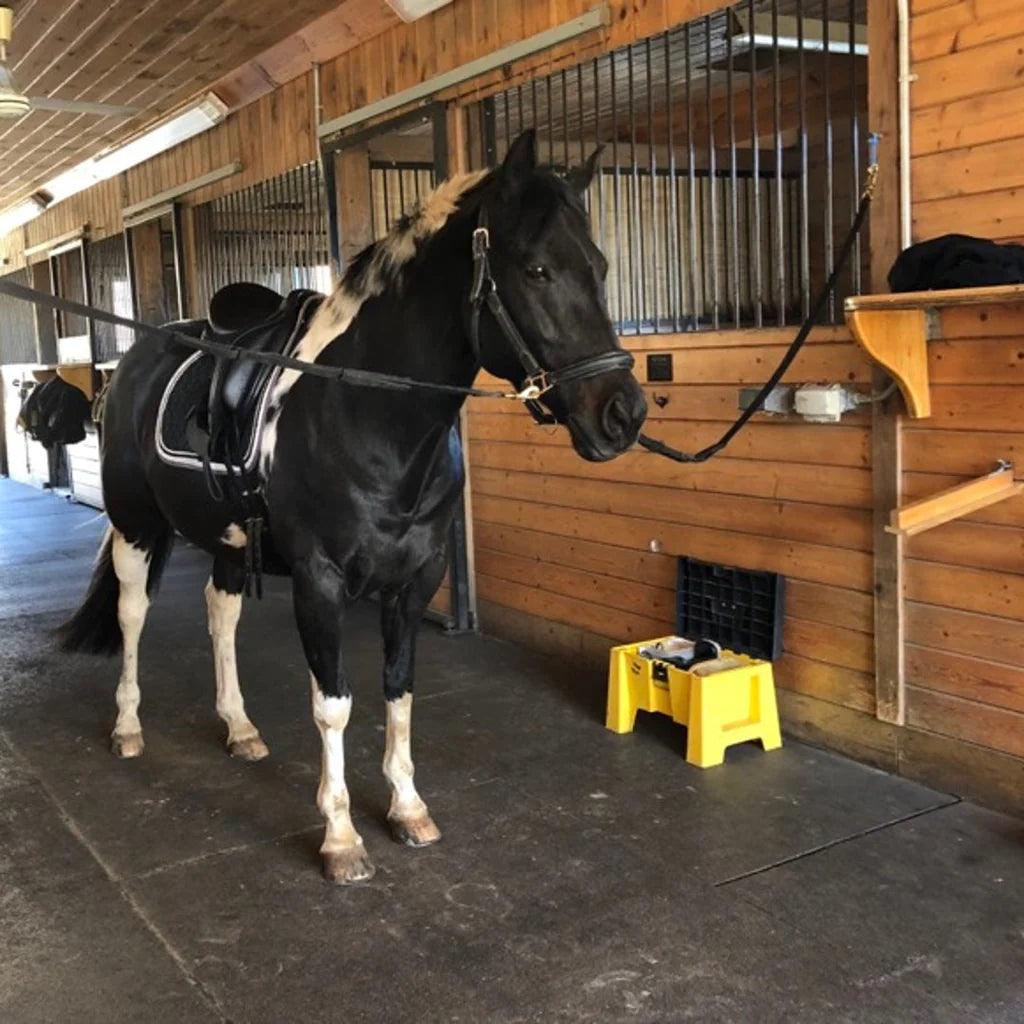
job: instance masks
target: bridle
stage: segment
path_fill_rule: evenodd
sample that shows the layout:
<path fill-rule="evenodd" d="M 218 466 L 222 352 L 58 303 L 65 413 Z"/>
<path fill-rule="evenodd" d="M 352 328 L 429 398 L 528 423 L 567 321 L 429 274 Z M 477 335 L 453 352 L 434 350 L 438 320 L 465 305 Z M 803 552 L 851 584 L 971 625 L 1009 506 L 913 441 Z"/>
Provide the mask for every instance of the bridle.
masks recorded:
<path fill-rule="evenodd" d="M 485 208 L 481 207 L 472 237 L 473 276 L 469 294 L 470 312 L 470 339 L 475 355 L 480 358 L 480 318 L 485 305 L 490 312 L 525 373 L 523 378 L 515 383 L 517 395 L 538 424 L 562 423 L 561 417 L 547 409 L 540 401 L 545 394 L 561 384 L 587 379 L 618 370 L 631 370 L 635 364 L 632 354 L 622 349 L 614 349 L 585 358 L 558 369 L 549 370 L 540 366 L 501 299 L 489 262 L 490 236 Z"/>

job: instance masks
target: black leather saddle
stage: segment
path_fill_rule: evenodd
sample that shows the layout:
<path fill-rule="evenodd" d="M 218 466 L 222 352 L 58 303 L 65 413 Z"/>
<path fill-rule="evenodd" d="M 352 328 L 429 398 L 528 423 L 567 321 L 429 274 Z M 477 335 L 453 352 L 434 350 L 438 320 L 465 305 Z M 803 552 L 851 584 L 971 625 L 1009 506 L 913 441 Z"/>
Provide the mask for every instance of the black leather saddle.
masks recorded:
<path fill-rule="evenodd" d="M 261 434 L 273 385 L 280 373 L 280 368 L 244 358 L 244 351 L 292 355 L 324 296 L 309 290 L 295 290 L 286 297 L 261 285 L 243 282 L 224 286 L 211 299 L 207 320 L 178 325 L 186 331 L 243 350 L 235 358 L 198 352 L 181 365 L 167 385 L 158 411 L 157 448 L 160 459 L 173 465 L 204 471 L 215 496 L 225 496 L 217 477 L 228 477 L 235 489 L 250 490 L 255 484 Z"/>

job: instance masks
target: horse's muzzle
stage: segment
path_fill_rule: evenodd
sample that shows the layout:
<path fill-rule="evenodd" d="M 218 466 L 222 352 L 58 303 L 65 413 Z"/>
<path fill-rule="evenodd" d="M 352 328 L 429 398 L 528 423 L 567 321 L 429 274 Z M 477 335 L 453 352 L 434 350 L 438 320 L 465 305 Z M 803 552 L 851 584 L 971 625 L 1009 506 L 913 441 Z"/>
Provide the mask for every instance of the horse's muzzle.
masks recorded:
<path fill-rule="evenodd" d="M 574 448 L 585 460 L 597 462 L 607 461 L 627 450 L 635 444 L 647 414 L 647 404 L 642 389 L 630 374 L 622 384 L 605 396 L 592 417 L 570 417 L 569 426 Z"/>

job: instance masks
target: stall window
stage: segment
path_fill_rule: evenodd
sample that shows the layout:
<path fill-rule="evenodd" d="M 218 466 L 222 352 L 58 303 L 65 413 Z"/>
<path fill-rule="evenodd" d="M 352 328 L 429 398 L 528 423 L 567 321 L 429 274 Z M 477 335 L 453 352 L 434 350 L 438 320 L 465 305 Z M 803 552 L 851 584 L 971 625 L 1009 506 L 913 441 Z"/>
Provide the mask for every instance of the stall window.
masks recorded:
<path fill-rule="evenodd" d="M 90 244 L 87 251 L 93 304 L 98 308 L 130 318 L 134 315 L 127 265 L 124 237 L 119 234 Z M 93 327 L 94 333 L 95 356 L 97 363 L 113 360 L 128 349 L 134 340 L 134 333 L 127 328 L 96 322 Z"/>
<path fill-rule="evenodd" d="M 470 118 L 473 163 L 480 167 L 500 161 L 511 140 L 527 127 L 536 129 L 541 158 L 560 169 L 580 163 L 597 145 L 603 146 L 600 170 L 586 198 L 595 235 L 611 265 L 607 281 L 609 306 L 622 333 L 665 332 L 785 324 L 801 320 L 834 264 L 837 249 L 855 214 L 865 164 L 867 87 L 866 0 L 746 0 L 725 9 L 554 74 L 528 80 L 478 103 Z M 830 323 L 842 317 L 842 297 L 859 291 L 868 248 L 862 240 L 824 315 Z"/>
<path fill-rule="evenodd" d="M 82 303 L 89 303 L 89 290 L 85 258 L 85 244 L 81 239 L 51 251 L 48 257 L 48 264 L 51 288 L 54 296 Z M 57 344 L 58 361 L 89 361 L 91 357 L 90 322 L 77 314 L 56 310 L 54 316 Z"/>
<path fill-rule="evenodd" d="M 298 287 L 329 291 L 331 286 L 324 198 L 318 165 L 314 162 L 195 207 L 194 219 L 201 294 L 198 308 L 202 309 L 219 286 L 238 281 L 252 281 L 285 293 Z"/>

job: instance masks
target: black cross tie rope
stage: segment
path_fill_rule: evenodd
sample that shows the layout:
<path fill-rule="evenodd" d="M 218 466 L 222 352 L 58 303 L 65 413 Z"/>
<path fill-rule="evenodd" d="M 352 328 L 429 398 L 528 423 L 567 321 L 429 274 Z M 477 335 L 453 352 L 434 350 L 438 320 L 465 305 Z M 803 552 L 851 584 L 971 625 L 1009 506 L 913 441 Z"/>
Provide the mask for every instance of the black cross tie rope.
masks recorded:
<path fill-rule="evenodd" d="M 93 320 L 127 328 L 137 333 L 180 344 L 233 361 L 242 359 L 360 386 L 403 391 L 424 390 L 467 397 L 494 398 L 525 401 L 534 397 L 534 391 L 523 394 L 425 381 L 398 375 L 345 367 L 329 366 L 275 353 L 251 351 L 239 346 L 204 338 L 197 338 L 175 329 L 174 325 L 156 326 L 105 311 L 76 301 L 54 296 L 36 289 L 0 278 L 0 292 L 28 302 Z"/>
<path fill-rule="evenodd" d="M 702 463 L 721 452 L 754 415 L 763 409 L 765 400 L 782 378 L 805 343 L 811 330 L 820 316 L 841 272 L 847 263 L 855 242 L 863 228 L 877 184 L 878 173 L 877 152 L 878 136 L 872 135 L 869 140 L 870 160 L 865 188 L 861 195 L 857 213 L 840 249 L 838 258 L 828 279 L 816 299 L 806 319 L 773 373 L 750 404 L 716 442 L 695 453 L 685 453 L 641 432 L 637 443 L 646 450 L 681 463 Z"/>

